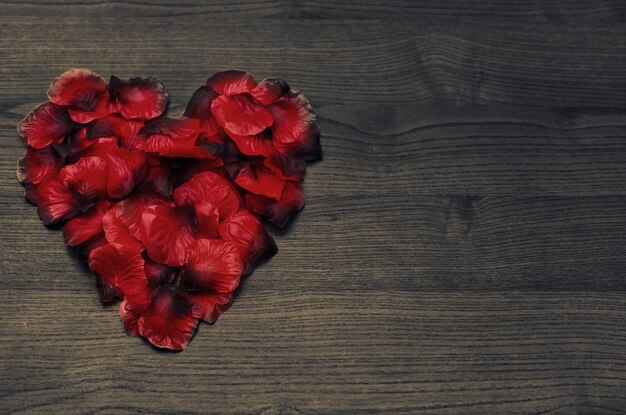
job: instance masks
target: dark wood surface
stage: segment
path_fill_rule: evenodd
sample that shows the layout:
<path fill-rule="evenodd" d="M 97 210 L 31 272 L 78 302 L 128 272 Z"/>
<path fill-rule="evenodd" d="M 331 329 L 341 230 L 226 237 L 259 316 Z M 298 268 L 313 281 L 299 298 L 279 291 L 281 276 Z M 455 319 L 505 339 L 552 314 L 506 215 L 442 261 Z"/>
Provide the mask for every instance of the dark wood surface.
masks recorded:
<path fill-rule="evenodd" d="M 26 414 L 211 413 L 224 414 L 613 414 L 626 412 L 626 7 L 623 1 L 447 0 L 358 2 L 234 1 L 24 1 L 0 1 L 0 413 Z M 168 86 L 175 112 L 182 110 L 188 97 L 214 71 L 231 68 L 248 69 L 258 77 L 281 76 L 308 95 L 319 114 L 325 160 L 309 167 L 306 182 L 307 206 L 287 231 L 274 232 L 281 252 L 246 280 L 232 308 L 214 326 L 202 325 L 186 352 L 162 353 L 125 334 L 115 307 L 100 306 L 92 277 L 63 243 L 61 233 L 44 228 L 15 178 L 15 163 L 24 150 L 14 127 L 44 96 L 50 80 L 68 68 L 78 66 L 117 76 L 155 75 Z"/>

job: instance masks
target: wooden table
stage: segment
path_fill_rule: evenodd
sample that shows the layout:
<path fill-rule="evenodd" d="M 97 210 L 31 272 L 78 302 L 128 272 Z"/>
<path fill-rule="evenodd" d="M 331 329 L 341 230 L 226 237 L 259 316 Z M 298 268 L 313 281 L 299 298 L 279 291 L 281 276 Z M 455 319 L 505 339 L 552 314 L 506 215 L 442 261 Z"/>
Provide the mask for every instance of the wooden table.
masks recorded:
<path fill-rule="evenodd" d="M 518 414 L 622 413 L 626 412 L 626 7 L 620 0 L 574 1 L 423 0 L 415 1 L 314 2 L 223 0 L 210 5 L 202 1 L 62 1 L 1 1 L 0 6 L 0 276 L 0 413 L 24 414 L 216 413 L 221 414 Z M 189 96 L 214 71 L 239 67 L 259 77 L 282 76 L 309 96 L 319 115 L 325 160 L 309 167 L 305 187 L 309 204 L 286 231 L 273 231 L 281 252 L 246 280 L 231 309 L 214 326 L 202 325 L 186 352 L 162 353 L 125 334 L 116 308 L 100 306 L 91 274 L 63 244 L 61 233 L 44 228 L 15 178 L 15 163 L 24 151 L 14 127 L 44 96 L 50 80 L 70 67 L 89 67 L 106 76 L 156 75 L 169 87 L 174 114 L 182 110 Z"/>

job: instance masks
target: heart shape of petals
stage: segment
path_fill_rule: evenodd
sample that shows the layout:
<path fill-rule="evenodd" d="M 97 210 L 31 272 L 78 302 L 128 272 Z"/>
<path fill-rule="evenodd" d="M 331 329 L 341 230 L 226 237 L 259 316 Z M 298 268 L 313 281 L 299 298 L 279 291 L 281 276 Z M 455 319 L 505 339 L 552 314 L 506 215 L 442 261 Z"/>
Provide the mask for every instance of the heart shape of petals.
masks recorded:
<path fill-rule="evenodd" d="M 306 162 L 321 160 L 320 134 L 314 111 L 305 96 L 278 77 L 257 82 L 248 72 L 230 70 L 216 73 L 194 92 L 181 116 L 168 115 L 169 98 L 163 83 L 154 77 L 137 77 L 127 80 L 111 76 L 109 81 L 87 68 L 70 69 L 51 82 L 46 101 L 32 110 L 16 127 L 28 150 L 18 162 L 17 177 L 25 188 L 25 198 L 35 206 L 45 226 L 62 225 L 66 245 L 79 249 L 94 274 L 100 302 L 110 304 L 120 299 L 120 318 L 129 336 L 140 336 L 156 347 L 184 351 L 201 321 L 212 324 L 230 307 L 241 280 L 250 275 L 263 259 L 271 258 L 279 250 L 263 224 L 263 220 L 282 228 L 304 205 L 303 184 Z"/>

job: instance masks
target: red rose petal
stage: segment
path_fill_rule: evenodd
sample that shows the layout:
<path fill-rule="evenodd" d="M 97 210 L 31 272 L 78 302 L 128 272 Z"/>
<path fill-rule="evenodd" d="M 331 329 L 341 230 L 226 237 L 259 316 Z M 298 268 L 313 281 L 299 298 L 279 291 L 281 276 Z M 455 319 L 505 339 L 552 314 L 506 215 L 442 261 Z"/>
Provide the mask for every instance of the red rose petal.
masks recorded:
<path fill-rule="evenodd" d="M 146 124 L 139 134 L 145 135 L 146 139 L 142 146 L 143 151 L 153 153 L 157 153 L 162 156 L 175 157 L 204 158 L 213 158 L 213 155 L 209 153 L 203 148 L 196 145 L 199 132 L 199 121 L 195 119 L 180 117 L 181 118 L 166 117 L 162 117 Z"/>
<path fill-rule="evenodd" d="M 128 195 L 145 176 L 147 172 L 146 157 L 145 153 L 140 151 L 128 150 L 121 148 L 115 148 L 106 154 L 106 161 L 108 170 L 107 185 L 108 195 L 113 198 L 121 199 Z"/>
<path fill-rule="evenodd" d="M 66 244 L 70 246 L 76 246 L 81 244 L 93 237 L 103 232 L 102 219 L 110 206 L 110 202 L 106 201 L 100 201 L 82 215 L 70 219 L 63 227 L 63 233 Z"/>
<path fill-rule="evenodd" d="M 319 145 L 319 129 L 315 123 L 316 116 L 308 100 L 298 91 L 290 91 L 288 94 L 268 107 L 274 118 L 274 123 L 271 128 L 275 147 L 281 151 L 308 160 L 316 160 L 321 159 L 321 149 Z"/>
<path fill-rule="evenodd" d="M 217 208 L 221 217 L 224 218 L 238 211 L 240 204 L 240 198 L 239 196 L 228 181 L 216 173 L 209 171 L 197 174 L 174 191 L 174 200 L 177 205 L 201 205 L 205 203 L 209 203 Z"/>
<path fill-rule="evenodd" d="M 219 231 L 218 227 L 220 218 L 219 213 L 216 207 L 209 203 L 205 203 L 194 206 L 196 217 L 198 237 L 205 238 L 219 238 Z"/>
<path fill-rule="evenodd" d="M 112 113 L 115 108 L 113 104 L 110 100 L 110 95 L 108 91 L 104 91 L 99 97 L 95 107 L 91 110 L 86 110 L 74 107 L 68 107 L 68 113 L 71 119 L 77 123 L 84 124 L 106 117 Z"/>
<path fill-rule="evenodd" d="M 62 106 L 73 106 L 86 111 L 93 111 L 96 107 L 100 97 L 108 88 L 107 84 L 104 78 L 87 69 L 70 69 L 54 80 L 51 85 L 48 91 L 48 95 L 50 102 Z"/>
<path fill-rule="evenodd" d="M 135 238 L 131 234 L 129 230 L 120 217 L 120 215 L 124 213 L 119 203 L 103 215 L 102 224 L 106 240 L 113 246 L 121 249 L 123 248 L 129 251 L 137 252 L 141 252 L 144 250 L 144 246 Z"/>
<path fill-rule="evenodd" d="M 143 240 L 142 216 L 144 211 L 149 207 L 155 205 L 175 206 L 156 193 L 144 191 L 130 196 L 116 204 L 115 209 L 118 210 L 116 214 L 123 222 L 132 236 L 139 240 Z"/>
<path fill-rule="evenodd" d="M 169 98 L 164 86 L 159 80 L 153 77 L 143 78 L 139 77 L 124 81 L 112 75 L 109 85 L 111 97 L 115 104 L 118 113 L 128 120 L 147 120 L 155 118 L 163 114 L 169 102 Z"/>
<path fill-rule="evenodd" d="M 176 268 L 167 266 L 153 261 L 149 258 L 145 258 L 145 263 L 144 268 L 150 287 L 156 287 L 162 285 L 171 284 L 174 280 L 176 278 L 177 270 Z"/>
<path fill-rule="evenodd" d="M 278 250 L 273 239 L 267 232 L 258 218 L 246 210 L 242 210 L 226 219 L 219 225 L 219 232 L 222 239 L 232 243 L 238 251 L 243 262 L 246 274 L 250 273 L 258 260 L 265 256 L 268 257 L 273 256 Z"/>
<path fill-rule="evenodd" d="M 131 298 L 143 295 L 148 286 L 148 281 L 145 274 L 144 267 L 144 260 L 140 253 L 111 245 L 105 245 L 93 250 L 89 256 L 89 266 L 92 271 L 105 282 L 118 289 L 124 298 L 128 297 Z"/>
<path fill-rule="evenodd" d="M 290 89 L 286 81 L 281 78 L 267 78 L 259 83 L 250 93 L 259 102 L 264 105 L 268 105 L 274 102 L 286 94 Z"/>
<path fill-rule="evenodd" d="M 217 72 L 206 81 L 206 85 L 216 92 L 220 95 L 231 95 L 249 92 L 255 88 L 257 84 L 251 74 L 247 72 L 232 70 Z"/>
<path fill-rule="evenodd" d="M 41 219 L 45 225 L 51 225 L 70 218 L 81 212 L 81 206 L 72 192 L 67 189 L 59 179 L 53 176 L 49 176 L 39 184 L 36 194 L 38 213 Z"/>
<path fill-rule="evenodd" d="M 187 260 L 184 267 L 181 282 L 184 286 L 195 289 L 204 289 L 219 293 L 229 293 L 235 290 L 239 284 L 243 271 L 243 265 L 236 247 L 231 243 L 223 240 L 213 239 L 196 239 L 189 247 L 187 255 Z"/>
<path fill-rule="evenodd" d="M 264 156 L 266 157 L 272 154 L 275 150 L 270 137 L 265 137 L 264 131 L 259 134 L 251 136 L 240 136 L 229 132 L 229 136 L 243 154 L 251 156 Z"/>
<path fill-rule="evenodd" d="M 190 118 L 200 120 L 200 130 L 208 136 L 214 136 L 220 134 L 220 127 L 212 115 L 210 110 L 212 101 L 219 96 L 217 93 L 207 86 L 204 86 L 195 91 L 187 106 L 183 116 Z"/>
<path fill-rule="evenodd" d="M 156 292 L 152 301 L 146 312 L 139 318 L 138 325 L 140 334 L 157 347 L 175 350 L 184 350 L 187 346 L 196 329 L 198 322 L 198 318 L 192 316 L 192 307 L 188 300 L 183 294 L 173 287 L 160 287 Z"/>
<path fill-rule="evenodd" d="M 23 138 L 26 145 L 38 149 L 43 148 L 53 143 L 60 143 L 71 131 L 74 126 L 73 122 L 69 117 L 65 108 L 51 103 L 46 103 L 38 106 L 22 120 L 18 126 L 18 132 Z"/>
<path fill-rule="evenodd" d="M 154 205 L 148 207 L 143 211 L 141 221 L 141 239 L 151 260 L 170 266 L 180 266 L 184 264 L 187 253 L 187 249 L 196 237 L 196 228 L 193 218 L 193 210 L 189 207 L 173 207 L 162 205 Z"/>
<path fill-rule="evenodd" d="M 63 167 L 59 174 L 60 181 L 69 189 L 86 200 L 91 200 L 106 195 L 107 189 L 107 163 L 102 159 L 98 157 L 84 157 L 73 164 Z"/>
<path fill-rule="evenodd" d="M 47 147 L 42 149 L 37 149 L 29 148 L 24 156 L 18 161 L 17 172 L 18 180 L 23 184 L 38 184 L 48 176 L 59 172 L 64 163 L 65 159 L 58 154 L 52 147 Z"/>
<path fill-rule="evenodd" d="M 232 303 L 233 298 L 233 294 L 219 294 L 203 291 L 194 291 L 186 293 L 186 296 L 192 304 L 192 315 L 208 323 L 213 323 L 229 308 Z"/>
<path fill-rule="evenodd" d="M 301 210 L 304 206 L 304 197 L 301 183 L 288 182 L 286 183 L 279 201 L 259 195 L 250 193 L 244 197 L 246 205 L 251 211 L 261 216 L 266 218 L 271 222 L 278 227 L 283 227 L 295 213 Z"/>
<path fill-rule="evenodd" d="M 277 200 L 281 198 L 282 192 L 285 185 L 285 179 L 275 174 L 273 171 L 262 165 L 256 165 L 249 162 L 245 162 L 240 165 L 238 173 L 235 179 L 235 183 L 244 189 L 252 193 L 268 197 Z"/>
<path fill-rule="evenodd" d="M 230 133 L 243 136 L 249 136 L 258 134 L 273 124 L 274 120 L 271 112 L 257 102 L 249 94 L 240 94 L 231 96 L 223 95 L 213 100 L 211 107 L 211 111 L 218 123 Z"/>

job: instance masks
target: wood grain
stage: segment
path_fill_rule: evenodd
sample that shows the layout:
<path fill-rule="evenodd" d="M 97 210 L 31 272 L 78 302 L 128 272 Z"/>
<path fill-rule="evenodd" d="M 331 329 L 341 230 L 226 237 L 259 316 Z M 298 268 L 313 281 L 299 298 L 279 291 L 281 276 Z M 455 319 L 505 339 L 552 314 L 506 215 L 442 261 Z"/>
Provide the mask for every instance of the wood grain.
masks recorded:
<path fill-rule="evenodd" d="M 121 413 L 188 414 L 626 414 L 626 256 L 626 8 L 621 1 L 521 1 L 481 0 L 325 2 L 259 1 L 33 1 L 0 1 L 0 148 L 0 413 L 117 414 Z M 174 113 L 182 111 L 188 97 L 214 71 L 229 68 L 247 69 L 259 77 L 282 76 L 307 94 L 318 112 L 325 159 L 307 169 L 307 207 L 286 230 L 272 230 L 281 251 L 244 282 L 230 311 L 213 326 L 202 325 L 186 352 L 164 353 L 125 335 L 115 307 L 100 306 L 92 277 L 57 232 L 43 227 L 15 178 L 15 163 L 24 150 L 14 126 L 44 95 L 51 78 L 73 66 L 89 67 L 104 75 L 132 76 L 152 73 L 168 85 Z"/>

